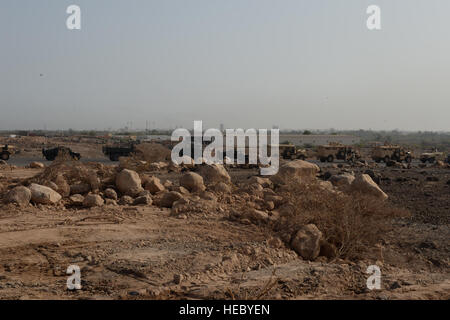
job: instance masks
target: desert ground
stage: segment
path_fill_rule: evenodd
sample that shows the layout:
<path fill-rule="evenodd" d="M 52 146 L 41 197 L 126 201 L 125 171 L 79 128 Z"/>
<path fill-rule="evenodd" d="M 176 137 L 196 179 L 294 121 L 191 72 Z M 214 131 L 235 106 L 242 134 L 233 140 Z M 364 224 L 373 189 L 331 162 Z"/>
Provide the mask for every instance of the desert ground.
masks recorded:
<path fill-rule="evenodd" d="M 278 181 L 259 176 L 259 168 L 231 166 L 227 167 L 176 165 L 165 162 L 131 158 L 112 163 L 101 154 L 101 146 L 87 142 L 73 143 L 71 147 L 86 154 L 83 161 L 57 160 L 52 163 L 41 160 L 39 143 L 32 142 L 21 147 L 22 151 L 0 166 L 0 299 L 450 299 L 450 220 L 450 169 L 448 165 L 420 165 L 416 161 L 409 167 L 389 167 L 371 162 L 356 165 L 340 162 L 331 164 L 308 160 L 282 161 Z M 81 268 L 81 290 L 68 290 L 66 270 L 72 264 Z M 375 264 L 381 269 L 381 289 L 368 290 L 366 268 Z M 301 229 L 312 224 L 317 225 L 314 229 Z M 333 217 L 336 226 L 326 219 Z M 35 160 L 43 164 L 30 165 Z"/>

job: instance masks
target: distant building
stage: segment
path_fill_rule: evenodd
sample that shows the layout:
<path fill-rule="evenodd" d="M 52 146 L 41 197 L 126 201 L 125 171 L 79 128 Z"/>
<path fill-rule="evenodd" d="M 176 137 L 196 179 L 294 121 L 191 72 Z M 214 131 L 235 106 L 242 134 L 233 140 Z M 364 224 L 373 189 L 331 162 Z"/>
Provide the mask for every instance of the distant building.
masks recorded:
<path fill-rule="evenodd" d="M 302 146 L 306 144 L 317 146 L 315 145 L 325 145 L 331 143 L 339 143 L 347 145 L 352 145 L 360 143 L 360 137 L 349 135 L 312 135 L 290 134 L 284 134 L 280 133 L 279 138 L 280 143 L 289 142 L 287 143 L 293 144 L 297 146 Z"/>

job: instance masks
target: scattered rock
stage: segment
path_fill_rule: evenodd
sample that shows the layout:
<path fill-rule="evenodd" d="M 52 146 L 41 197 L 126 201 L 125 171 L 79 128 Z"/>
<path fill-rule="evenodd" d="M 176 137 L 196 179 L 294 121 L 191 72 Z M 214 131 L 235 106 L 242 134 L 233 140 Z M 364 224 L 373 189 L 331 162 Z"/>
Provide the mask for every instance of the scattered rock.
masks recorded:
<path fill-rule="evenodd" d="M 355 176 L 350 174 L 349 174 L 345 173 L 347 174 L 335 175 L 331 176 L 329 180 L 334 186 L 339 187 L 347 187 L 351 185 L 355 179 Z"/>
<path fill-rule="evenodd" d="M 140 196 L 136 198 L 133 202 L 133 205 L 151 205 L 152 203 L 152 198 L 148 195 L 144 195 L 146 196 Z"/>
<path fill-rule="evenodd" d="M 36 184 L 31 184 L 29 188 L 31 192 L 31 199 L 34 203 L 43 204 L 54 204 L 61 200 L 61 195 L 54 190 L 48 187 Z"/>
<path fill-rule="evenodd" d="M 83 183 L 81 184 L 70 185 L 70 194 L 85 194 L 91 191 L 91 187 L 89 184 Z"/>
<path fill-rule="evenodd" d="M 183 175 L 180 179 L 180 186 L 184 187 L 191 192 L 201 191 L 205 190 L 204 181 L 202 176 L 196 173 L 192 172 L 188 172 Z"/>
<path fill-rule="evenodd" d="M 134 201 L 132 197 L 126 195 L 122 196 L 119 200 L 119 204 L 122 205 L 131 205 L 133 202 Z"/>
<path fill-rule="evenodd" d="M 105 205 L 112 206 L 117 206 L 117 201 L 112 199 L 105 199 Z"/>
<path fill-rule="evenodd" d="M 179 193 L 174 191 L 172 191 L 164 193 L 160 201 L 160 206 L 162 207 L 171 208 L 174 202 L 183 198 L 182 194 Z"/>
<path fill-rule="evenodd" d="M 127 169 L 123 169 L 120 173 L 117 174 L 116 179 L 116 185 L 119 191 L 125 195 L 134 196 L 138 195 L 143 189 L 141 184 L 141 180 L 139 176 L 135 171 Z"/>
<path fill-rule="evenodd" d="M 264 188 L 272 188 L 273 186 L 273 185 L 272 181 L 268 178 L 264 178 L 256 176 L 253 176 L 248 179 L 248 183 L 251 184 L 252 184 L 256 183 L 260 185 Z"/>
<path fill-rule="evenodd" d="M 218 182 L 222 182 L 227 184 L 231 184 L 231 178 L 227 171 L 222 165 L 218 164 L 212 164 L 208 165 L 204 165 L 200 166 L 198 172 L 203 178 L 207 185 L 208 184 L 217 184 Z"/>
<path fill-rule="evenodd" d="M 70 203 L 71 205 L 78 206 L 82 206 L 84 201 L 84 196 L 80 194 L 74 194 L 69 197 Z"/>
<path fill-rule="evenodd" d="M 71 189 L 68 183 L 62 174 L 58 174 L 54 181 L 57 187 L 57 189 L 56 191 L 63 197 L 67 197 L 70 195 L 71 191 Z"/>
<path fill-rule="evenodd" d="M 26 187 L 22 186 L 18 186 L 9 191 L 6 197 L 6 202 L 9 203 L 15 203 L 19 205 L 20 206 L 24 206 L 28 205 L 31 200 L 32 195 L 30 190 Z"/>
<path fill-rule="evenodd" d="M 313 261 L 319 256 L 320 250 L 320 244 L 322 236 L 322 232 L 313 224 L 310 224 L 303 226 L 298 230 L 294 236 L 291 241 L 291 245 L 294 250 L 302 257 L 307 260 Z"/>
<path fill-rule="evenodd" d="M 362 175 L 358 175 L 351 185 L 351 191 L 355 192 L 359 192 L 365 194 L 371 195 L 381 200 L 386 200 L 388 197 L 388 195 L 382 191 L 380 187 L 373 181 L 369 175 L 365 174 L 360 174 Z"/>
<path fill-rule="evenodd" d="M 295 160 L 287 163 L 281 166 L 277 174 L 270 177 L 271 181 L 277 184 L 285 184 L 294 179 L 301 182 L 309 182 L 315 179 L 317 174 L 321 169 L 315 164 L 306 161 L 300 160 Z"/>
<path fill-rule="evenodd" d="M 159 192 L 166 190 L 163 184 L 162 185 L 160 179 L 156 177 L 151 177 L 147 179 L 144 185 L 144 189 L 149 191 L 151 194 L 155 194 Z"/>
<path fill-rule="evenodd" d="M 117 200 L 118 198 L 118 196 L 115 190 L 111 188 L 108 188 L 104 190 L 104 194 L 107 199 Z"/>
<path fill-rule="evenodd" d="M 230 185 L 223 182 L 219 182 L 211 187 L 211 188 L 214 192 L 228 194 L 232 192 L 232 189 Z"/>
<path fill-rule="evenodd" d="M 186 195 L 190 194 L 189 189 L 188 191 L 185 187 L 179 186 L 172 186 L 170 189 L 170 191 L 174 191 L 183 194 L 181 195 Z"/>
<path fill-rule="evenodd" d="M 84 198 L 83 205 L 83 206 L 88 207 L 94 207 L 101 206 L 104 204 L 104 200 L 103 199 L 100 195 L 96 194 L 89 194 Z"/>
<path fill-rule="evenodd" d="M 31 162 L 29 165 L 30 168 L 38 169 L 43 168 L 45 168 L 45 165 L 43 163 L 39 162 Z"/>

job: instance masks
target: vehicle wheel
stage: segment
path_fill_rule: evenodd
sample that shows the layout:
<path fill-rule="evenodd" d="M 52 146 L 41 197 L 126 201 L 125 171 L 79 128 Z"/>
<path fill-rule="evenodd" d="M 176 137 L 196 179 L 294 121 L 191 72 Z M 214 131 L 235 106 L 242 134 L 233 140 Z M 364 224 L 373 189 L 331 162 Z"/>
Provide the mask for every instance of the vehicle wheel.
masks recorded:
<path fill-rule="evenodd" d="M 387 155 L 384 159 L 384 161 L 386 164 L 390 161 L 390 157 L 388 156 Z"/>
<path fill-rule="evenodd" d="M 381 159 L 375 159 L 376 164 L 377 163 L 380 163 L 381 161 Z"/>
<path fill-rule="evenodd" d="M 1 155 L 1 159 L 5 161 L 9 160 L 9 154 L 7 153 L 2 153 Z"/>
<path fill-rule="evenodd" d="M 423 163 L 426 163 L 427 161 L 427 159 L 421 159 L 419 160 Z"/>
<path fill-rule="evenodd" d="M 325 162 L 326 160 L 326 158 L 322 157 L 320 158 L 320 162 Z"/>
<path fill-rule="evenodd" d="M 329 162 L 333 162 L 334 158 L 332 155 L 330 155 L 327 157 L 327 161 Z"/>
<path fill-rule="evenodd" d="M 115 154 L 111 154 L 109 158 L 110 158 L 111 161 L 118 161 L 119 156 Z"/>
<path fill-rule="evenodd" d="M 408 157 L 405 158 L 406 163 L 411 163 L 412 159 L 412 158 L 408 156 Z"/>
<path fill-rule="evenodd" d="M 304 155 L 301 155 L 297 158 L 300 160 L 305 160 L 306 159 Z"/>
<path fill-rule="evenodd" d="M 435 159 L 433 158 L 431 158 L 429 159 L 428 160 L 429 163 L 434 163 L 435 161 Z"/>

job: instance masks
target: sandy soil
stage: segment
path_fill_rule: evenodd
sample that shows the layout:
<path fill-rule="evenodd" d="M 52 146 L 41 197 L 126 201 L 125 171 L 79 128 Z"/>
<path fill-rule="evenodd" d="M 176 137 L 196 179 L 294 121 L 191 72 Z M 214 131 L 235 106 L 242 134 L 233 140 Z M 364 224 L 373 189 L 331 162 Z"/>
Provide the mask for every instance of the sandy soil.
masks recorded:
<path fill-rule="evenodd" d="M 186 219 L 171 217 L 168 209 L 160 209 L 154 206 L 114 206 L 90 209 L 67 209 L 62 206 L 30 206 L 22 210 L 12 205 L 3 206 L 0 210 L 0 299 L 7 299 L 195 299 L 225 298 L 230 299 L 266 298 L 277 299 L 450 299 L 449 254 L 450 229 L 448 224 L 450 200 L 449 170 L 415 168 L 408 170 L 380 168 L 376 172 L 381 176 L 380 186 L 389 194 L 391 202 L 411 210 L 411 217 L 397 220 L 381 247 L 373 248 L 361 261 L 304 261 L 292 250 L 284 246 L 271 246 L 268 241 L 274 235 L 262 227 L 229 221 L 227 212 L 220 208 L 191 215 Z M 371 291 L 366 288 L 366 266 L 377 263 L 382 269 L 382 289 Z M 73 264 L 81 266 L 82 290 L 70 291 L 66 289 L 66 268 Z M 0 171 L 0 181 L 15 181 L 35 175 L 40 169 L 16 169 Z M 251 170 L 232 169 L 231 174 L 234 181 L 245 179 L 257 171 Z M 162 180 L 170 178 L 175 180 L 174 173 L 159 174 Z M 337 172 L 342 169 L 325 167 L 323 169 Z M 430 176 L 437 176 L 439 181 L 429 181 Z M 364 169 L 348 168 L 355 171 Z"/>

